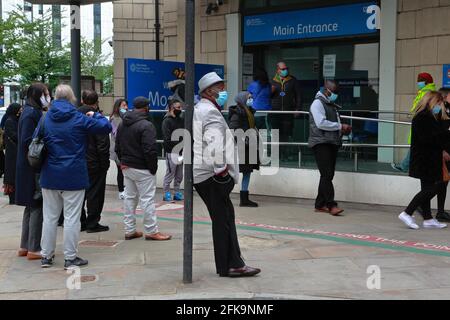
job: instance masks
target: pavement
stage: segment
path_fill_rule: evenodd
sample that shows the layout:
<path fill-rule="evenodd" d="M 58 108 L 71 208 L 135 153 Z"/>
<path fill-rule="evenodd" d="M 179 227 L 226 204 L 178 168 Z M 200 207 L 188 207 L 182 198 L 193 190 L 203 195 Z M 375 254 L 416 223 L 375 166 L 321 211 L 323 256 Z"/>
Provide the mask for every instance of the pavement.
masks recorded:
<path fill-rule="evenodd" d="M 81 269 L 79 274 L 70 274 L 63 270 L 62 239 L 63 229 L 59 227 L 55 267 L 40 269 L 40 261 L 30 261 L 16 256 L 19 243 L 23 208 L 7 205 L 7 197 L 0 196 L 0 299 L 233 299 L 450 299 L 450 229 L 413 231 L 405 228 L 397 218 L 403 208 L 372 205 L 340 203 L 346 209 L 344 217 L 337 217 L 313 212 L 313 200 L 260 197 L 253 197 L 260 205 L 259 209 L 239 208 L 237 194 L 232 199 L 235 204 L 239 238 L 243 256 L 247 264 L 262 268 L 262 274 L 253 278 L 220 278 L 215 274 L 215 270 L 210 220 L 206 208 L 196 195 L 194 201 L 193 283 L 183 284 L 183 203 L 158 203 L 158 218 L 161 231 L 173 235 L 173 239 L 166 242 L 145 241 L 140 239 L 125 242 L 122 220 L 122 205 L 113 186 L 108 188 L 102 223 L 111 227 L 109 232 L 93 234 L 81 233 L 79 256 L 89 260 L 89 265 Z M 162 193 L 159 189 L 156 200 L 162 200 Z M 138 225 L 142 231 L 142 220 L 139 216 Z"/>

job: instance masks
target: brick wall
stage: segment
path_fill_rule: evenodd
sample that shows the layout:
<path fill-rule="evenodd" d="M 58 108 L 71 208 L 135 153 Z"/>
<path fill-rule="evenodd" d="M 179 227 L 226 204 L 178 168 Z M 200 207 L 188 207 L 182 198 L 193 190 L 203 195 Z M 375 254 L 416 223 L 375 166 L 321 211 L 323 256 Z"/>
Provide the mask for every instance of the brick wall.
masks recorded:
<path fill-rule="evenodd" d="M 427 72 L 433 75 L 438 90 L 442 85 L 442 64 L 450 64 L 450 0 L 398 0 L 398 17 L 396 66 L 396 111 L 409 112 L 417 91 L 417 75 L 422 72 Z M 396 125 L 396 144 L 406 144 L 408 139 L 409 127 Z M 395 159 L 400 160 L 406 152 L 397 150 Z M 398 116 L 396 120 L 411 121 L 411 117 L 403 116 Z"/>

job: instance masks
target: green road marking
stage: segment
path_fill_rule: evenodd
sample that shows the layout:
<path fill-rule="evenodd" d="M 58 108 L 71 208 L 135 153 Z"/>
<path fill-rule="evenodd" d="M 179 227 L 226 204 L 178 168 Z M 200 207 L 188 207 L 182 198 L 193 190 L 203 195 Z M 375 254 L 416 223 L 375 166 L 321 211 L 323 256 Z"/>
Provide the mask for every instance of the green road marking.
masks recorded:
<path fill-rule="evenodd" d="M 399 246 L 386 244 L 353 239 L 342 238 L 334 236 L 296 232 L 285 230 L 277 230 L 261 228 L 262 227 L 248 226 L 236 225 L 237 229 L 259 232 L 271 234 L 290 235 L 306 238 L 311 238 L 341 243 L 358 246 L 372 247 L 375 248 L 392 250 L 397 251 L 401 251 L 418 254 L 422 254 L 445 257 L 450 257 L 450 253 L 448 252 L 425 249 L 416 248 Z M 158 217 L 159 220 L 174 222 L 182 222 L 185 220 L 181 218 L 176 218 Z M 213 223 L 206 221 L 194 221 L 194 225 L 207 225 L 209 226 Z M 103 212 L 117 216 L 123 216 L 122 213 L 107 211 Z"/>

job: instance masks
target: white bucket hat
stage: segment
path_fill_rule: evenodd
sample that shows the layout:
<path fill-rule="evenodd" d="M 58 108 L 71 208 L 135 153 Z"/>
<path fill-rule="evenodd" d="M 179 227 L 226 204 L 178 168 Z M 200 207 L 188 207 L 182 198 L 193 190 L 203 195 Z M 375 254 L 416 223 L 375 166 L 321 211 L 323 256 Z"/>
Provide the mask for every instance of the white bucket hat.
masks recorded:
<path fill-rule="evenodd" d="M 199 87 L 199 94 L 201 93 L 208 88 L 217 83 L 221 82 L 225 82 L 225 80 L 220 77 L 216 72 L 210 72 L 202 77 L 199 81 L 198 83 Z"/>

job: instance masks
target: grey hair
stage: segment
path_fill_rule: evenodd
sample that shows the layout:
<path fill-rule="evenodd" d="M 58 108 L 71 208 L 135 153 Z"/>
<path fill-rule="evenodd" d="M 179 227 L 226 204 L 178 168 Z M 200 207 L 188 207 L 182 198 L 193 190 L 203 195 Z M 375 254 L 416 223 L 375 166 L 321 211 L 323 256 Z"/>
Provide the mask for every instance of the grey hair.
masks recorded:
<path fill-rule="evenodd" d="M 66 100 L 73 104 L 77 103 L 76 102 L 76 98 L 74 93 L 72 89 L 69 85 L 61 84 L 56 87 L 55 94 L 55 100 Z"/>

